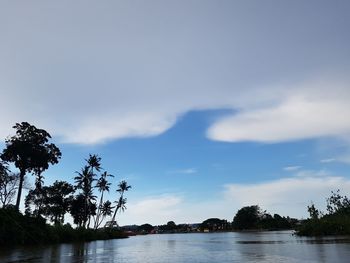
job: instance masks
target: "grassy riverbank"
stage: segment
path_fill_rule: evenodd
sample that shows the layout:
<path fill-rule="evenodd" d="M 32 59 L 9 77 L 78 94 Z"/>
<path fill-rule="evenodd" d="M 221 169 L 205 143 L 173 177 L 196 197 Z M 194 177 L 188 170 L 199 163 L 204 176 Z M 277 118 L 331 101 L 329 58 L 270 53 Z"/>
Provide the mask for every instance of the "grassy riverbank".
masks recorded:
<path fill-rule="evenodd" d="M 120 238 L 127 238 L 123 231 L 115 229 L 108 229 L 110 228 L 96 230 L 81 228 L 74 229 L 69 224 L 61 225 L 55 225 L 55 226 L 47 224 L 45 219 L 41 217 L 35 217 L 24 215 L 14 209 L 9 208 L 7 209 L 0 209 L 0 246 L 31 245 L 36 244 L 59 243 L 82 241 L 102 240 Z"/>

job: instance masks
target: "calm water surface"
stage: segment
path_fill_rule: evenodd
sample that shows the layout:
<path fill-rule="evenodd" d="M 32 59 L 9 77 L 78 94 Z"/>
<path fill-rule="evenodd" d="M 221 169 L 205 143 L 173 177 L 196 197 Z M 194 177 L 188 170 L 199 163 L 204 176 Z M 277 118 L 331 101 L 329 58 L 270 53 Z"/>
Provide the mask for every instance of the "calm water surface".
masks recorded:
<path fill-rule="evenodd" d="M 170 234 L 139 236 L 123 239 L 83 243 L 19 248 L 8 250 L 0 249 L 0 262 L 47 262 L 68 263 L 91 262 L 118 262 L 122 263 L 153 262 L 158 263 L 171 262 L 175 263 L 186 262 L 194 263 L 223 262 L 350 262 L 350 237 L 304 238 L 293 236 L 291 231 L 281 231 L 279 232 L 226 233 Z"/>

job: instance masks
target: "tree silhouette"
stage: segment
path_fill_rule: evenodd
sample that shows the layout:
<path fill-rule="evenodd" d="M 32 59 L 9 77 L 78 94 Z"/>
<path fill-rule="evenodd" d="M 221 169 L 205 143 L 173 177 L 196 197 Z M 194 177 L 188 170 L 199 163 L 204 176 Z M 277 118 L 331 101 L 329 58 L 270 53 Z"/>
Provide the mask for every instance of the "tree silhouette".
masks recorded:
<path fill-rule="evenodd" d="M 55 224 L 62 224 L 64 221 L 64 216 L 68 211 L 70 207 L 73 198 L 72 194 L 74 190 L 73 186 L 67 182 L 63 181 L 55 181 L 52 186 L 45 187 L 46 197 L 45 195 L 44 203 L 45 207 L 44 212 L 45 216 L 49 217 L 50 221 L 51 221 Z"/>
<path fill-rule="evenodd" d="M 0 161 L 0 202 L 3 208 L 7 206 L 12 202 L 15 195 L 18 187 L 19 175 L 10 172 L 6 164 L 6 163 Z"/>
<path fill-rule="evenodd" d="M 247 206 L 240 209 L 238 211 L 234 217 L 233 220 L 233 226 L 238 229 L 249 229 L 256 228 L 259 221 L 261 217 L 262 213 L 259 206 L 258 205 L 254 205 L 252 206 Z"/>
<path fill-rule="evenodd" d="M 8 162 L 13 162 L 20 172 L 20 177 L 16 204 L 16 208 L 18 211 L 20 203 L 23 184 L 26 173 L 32 173 L 39 177 L 49 166 L 49 164 L 56 164 L 61 157 L 61 153 L 59 149 L 56 145 L 48 142 L 51 137 L 49 133 L 42 129 L 39 129 L 32 125 L 26 122 L 21 123 L 17 123 L 13 128 L 16 129 L 16 133 L 17 134 L 5 140 L 6 146 L 1 155 L 1 159 Z"/>
<path fill-rule="evenodd" d="M 98 172 L 102 169 L 101 164 L 101 158 L 96 154 L 89 154 L 89 158 L 87 159 L 85 159 L 89 168 L 93 178 L 94 178 L 98 175 L 95 174 L 95 169 Z M 88 229 L 90 225 L 91 216 L 95 213 L 88 215 Z"/>
<path fill-rule="evenodd" d="M 115 218 L 117 213 L 119 209 L 122 211 L 124 211 L 126 208 L 126 198 L 124 198 L 124 193 L 130 189 L 132 187 L 128 185 L 126 181 L 122 180 L 118 185 L 117 193 L 118 191 L 120 194 L 120 196 L 117 202 L 116 202 L 117 204 L 111 221 L 112 223 L 115 222 Z"/>
<path fill-rule="evenodd" d="M 93 189 L 92 184 L 96 179 L 94 179 L 94 175 L 91 171 L 90 167 L 86 165 L 81 170 L 81 172 L 75 172 L 78 174 L 74 179 L 76 183 L 76 188 L 82 190 L 82 197 L 84 198 L 83 215 L 84 220 L 83 221 L 83 225 L 84 227 L 89 226 L 88 221 L 91 215 L 94 215 L 96 210 L 96 205 L 92 203 L 95 201 L 96 197 L 93 193 Z"/>
<path fill-rule="evenodd" d="M 97 213 L 94 228 L 96 229 L 102 223 L 99 221 L 103 221 L 104 217 L 101 220 L 102 209 L 104 204 L 103 201 L 104 192 L 106 191 L 109 192 L 110 187 L 111 183 L 107 181 L 108 177 L 114 177 L 113 175 L 109 174 L 106 171 L 102 173 L 96 184 L 96 187 L 101 194 L 99 204 L 97 209 Z"/>
<path fill-rule="evenodd" d="M 113 211 L 112 203 L 108 200 L 101 205 L 100 210 L 100 216 L 102 216 L 99 221 L 96 221 L 97 225 L 96 225 L 95 229 L 97 229 L 106 217 L 112 215 Z"/>

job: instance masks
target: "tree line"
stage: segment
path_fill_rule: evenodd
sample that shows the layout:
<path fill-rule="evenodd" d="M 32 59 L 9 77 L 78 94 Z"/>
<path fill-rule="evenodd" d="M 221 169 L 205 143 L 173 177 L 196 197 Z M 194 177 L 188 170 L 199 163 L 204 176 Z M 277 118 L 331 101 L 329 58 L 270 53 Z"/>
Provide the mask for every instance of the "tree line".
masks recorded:
<path fill-rule="evenodd" d="M 75 172 L 74 183 L 56 180 L 52 185 L 44 185 L 44 173 L 50 166 L 58 163 L 61 158 L 62 154 L 60 150 L 55 144 L 50 142 L 51 136 L 47 131 L 40 129 L 26 122 L 18 123 L 13 127 L 16 131 L 14 135 L 5 140 L 5 147 L 0 156 L 0 204 L 3 209 L 12 207 L 19 212 L 23 188 L 30 188 L 25 200 L 25 214 L 37 218 L 43 217 L 56 225 L 60 224 L 64 224 L 65 215 L 69 213 L 78 227 L 87 228 L 98 229 L 109 216 L 111 220 L 108 226 L 116 226 L 116 214 L 125 210 L 127 201 L 124 194 L 132 187 L 125 181 L 120 181 L 117 185 L 117 190 L 118 196 L 117 200 L 105 200 L 105 196 L 111 189 L 114 176 L 102 168 L 101 159 L 97 154 L 90 154 L 85 164 L 80 170 Z M 26 178 L 29 173 L 35 176 L 35 180 L 34 187 L 29 187 L 26 182 Z M 16 167 L 19 172 L 13 172 L 11 167 Z M 15 205 L 12 204 L 16 198 Z"/>

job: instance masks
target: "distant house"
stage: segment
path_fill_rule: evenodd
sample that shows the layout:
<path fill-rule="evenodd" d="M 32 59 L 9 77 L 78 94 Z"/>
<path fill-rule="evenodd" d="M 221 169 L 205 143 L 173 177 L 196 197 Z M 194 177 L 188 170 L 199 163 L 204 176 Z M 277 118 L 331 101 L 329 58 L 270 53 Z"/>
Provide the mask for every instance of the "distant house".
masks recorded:
<path fill-rule="evenodd" d="M 108 221 L 106 222 L 104 227 L 106 228 L 110 227 L 108 228 L 119 228 L 119 226 L 116 221 Z"/>

